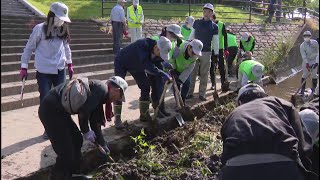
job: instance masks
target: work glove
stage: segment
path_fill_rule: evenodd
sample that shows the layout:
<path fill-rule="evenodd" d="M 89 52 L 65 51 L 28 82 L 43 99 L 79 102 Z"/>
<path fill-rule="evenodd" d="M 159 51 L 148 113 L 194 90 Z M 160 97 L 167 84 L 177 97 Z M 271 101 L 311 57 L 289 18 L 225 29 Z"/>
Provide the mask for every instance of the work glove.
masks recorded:
<path fill-rule="evenodd" d="M 310 67 L 309 63 L 306 63 L 306 67 L 308 71 L 310 71 Z"/>
<path fill-rule="evenodd" d="M 28 73 L 27 74 L 27 69 L 25 68 L 21 68 L 20 72 L 20 76 L 22 80 L 23 78 L 27 79 Z"/>
<path fill-rule="evenodd" d="M 84 139 L 93 143 L 95 142 L 96 136 L 94 132 L 94 131 L 91 130 L 87 132 L 88 133 L 83 134 Z"/>
<path fill-rule="evenodd" d="M 164 82 L 168 81 L 169 79 L 170 81 L 170 77 L 169 74 L 168 74 L 163 71 L 161 71 L 161 75 Z"/>
<path fill-rule="evenodd" d="M 177 38 L 177 45 L 176 43 L 177 47 L 181 47 L 180 46 L 182 42 L 183 41 L 179 38 Z"/>
<path fill-rule="evenodd" d="M 163 67 L 170 70 L 171 69 L 173 69 L 173 67 L 168 61 L 164 61 L 163 63 Z"/>
<path fill-rule="evenodd" d="M 228 50 L 224 50 L 224 55 L 226 59 L 229 55 L 229 51 Z"/>
<path fill-rule="evenodd" d="M 129 34 L 127 30 L 126 30 L 122 32 L 124 33 L 122 34 L 126 37 L 124 38 L 128 38 L 128 34 Z"/>
<path fill-rule="evenodd" d="M 110 151 L 108 147 L 106 146 L 108 145 L 106 145 L 102 147 L 107 154 L 111 152 Z"/>
<path fill-rule="evenodd" d="M 72 63 L 70 63 L 69 65 L 68 63 L 68 67 L 69 79 L 71 80 L 73 76 L 74 72 L 72 65 Z"/>
<path fill-rule="evenodd" d="M 318 63 L 314 63 L 316 64 L 311 65 L 311 69 L 315 69 L 318 65 Z"/>

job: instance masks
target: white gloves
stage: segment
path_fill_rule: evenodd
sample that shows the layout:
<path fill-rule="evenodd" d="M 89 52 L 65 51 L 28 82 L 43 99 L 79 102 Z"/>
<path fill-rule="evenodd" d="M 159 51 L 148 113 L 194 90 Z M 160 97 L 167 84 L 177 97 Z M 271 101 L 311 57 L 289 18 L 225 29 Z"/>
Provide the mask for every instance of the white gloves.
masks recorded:
<path fill-rule="evenodd" d="M 95 142 L 96 136 L 94 132 L 94 131 L 91 130 L 87 132 L 88 133 L 83 134 L 84 139 L 93 143 Z"/>

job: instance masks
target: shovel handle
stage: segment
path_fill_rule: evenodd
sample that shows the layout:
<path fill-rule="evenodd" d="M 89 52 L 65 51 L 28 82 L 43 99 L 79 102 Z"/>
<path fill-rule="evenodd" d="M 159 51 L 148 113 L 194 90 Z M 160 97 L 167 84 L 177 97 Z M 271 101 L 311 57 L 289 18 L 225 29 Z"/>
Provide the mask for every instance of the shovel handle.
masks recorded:
<path fill-rule="evenodd" d="M 299 88 L 295 93 L 293 96 L 296 96 L 301 89 L 302 87 L 310 76 L 311 75 L 311 71 L 309 71 L 308 75 L 301 84 Z"/>
<path fill-rule="evenodd" d="M 178 102 L 178 106 L 180 106 L 177 108 L 180 108 L 184 106 L 184 104 L 179 90 L 175 79 L 176 78 L 172 77 L 173 81 L 173 83 L 175 90 L 176 93 L 175 93 L 177 97 Z"/>
<path fill-rule="evenodd" d="M 163 91 L 160 98 L 159 103 L 160 105 L 164 100 L 164 99 L 168 86 L 170 82 L 168 79 L 165 83 L 163 90 Z M 155 120 L 157 115 L 159 111 L 159 104 L 156 108 L 154 115 L 153 120 Z"/>
<path fill-rule="evenodd" d="M 94 143 L 97 147 L 100 152 L 108 157 L 109 160 L 114 163 L 115 162 L 111 156 L 106 152 L 100 144 L 97 143 L 99 142 L 94 142 Z"/>

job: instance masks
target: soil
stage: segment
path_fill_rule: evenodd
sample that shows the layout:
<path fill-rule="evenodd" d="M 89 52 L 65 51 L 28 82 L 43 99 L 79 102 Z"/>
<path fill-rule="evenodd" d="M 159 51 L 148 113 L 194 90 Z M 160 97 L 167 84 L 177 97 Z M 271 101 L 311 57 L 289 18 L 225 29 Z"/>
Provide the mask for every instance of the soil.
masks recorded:
<path fill-rule="evenodd" d="M 160 136 L 156 137 L 149 141 L 148 141 L 148 133 L 145 137 L 140 134 L 144 141 L 140 144 L 142 148 L 140 149 L 137 142 L 135 147 L 136 155 L 129 160 L 120 160 L 115 163 L 107 163 L 96 169 L 95 179 L 100 180 L 107 180 L 124 179 L 137 180 L 152 179 L 156 180 L 169 179 L 200 179 L 217 179 L 221 165 L 220 158 L 222 150 L 222 144 L 220 134 L 220 128 L 226 117 L 235 107 L 234 100 L 234 95 L 232 95 L 222 102 L 220 106 L 214 107 L 210 110 L 204 108 L 200 114 L 206 114 L 200 119 L 188 122 L 183 126 L 167 132 Z"/>

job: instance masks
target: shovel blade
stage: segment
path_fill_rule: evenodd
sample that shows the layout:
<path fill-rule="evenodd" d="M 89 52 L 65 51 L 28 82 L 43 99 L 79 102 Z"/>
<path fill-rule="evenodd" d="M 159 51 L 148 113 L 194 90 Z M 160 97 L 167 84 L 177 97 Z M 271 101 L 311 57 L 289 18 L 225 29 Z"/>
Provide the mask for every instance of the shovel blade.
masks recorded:
<path fill-rule="evenodd" d="M 182 114 L 177 114 L 175 117 L 178 122 L 179 126 L 182 126 L 184 123 L 185 125 L 185 123 L 182 116 L 180 115 Z"/>
<path fill-rule="evenodd" d="M 182 116 L 184 120 L 190 121 L 194 120 L 194 118 L 195 116 L 190 107 L 186 106 L 184 106 L 176 111 L 181 114 L 179 115 Z"/>

